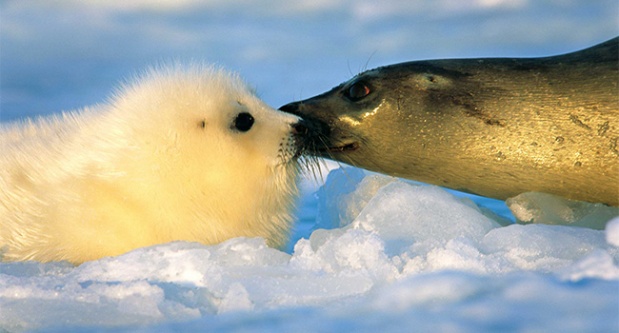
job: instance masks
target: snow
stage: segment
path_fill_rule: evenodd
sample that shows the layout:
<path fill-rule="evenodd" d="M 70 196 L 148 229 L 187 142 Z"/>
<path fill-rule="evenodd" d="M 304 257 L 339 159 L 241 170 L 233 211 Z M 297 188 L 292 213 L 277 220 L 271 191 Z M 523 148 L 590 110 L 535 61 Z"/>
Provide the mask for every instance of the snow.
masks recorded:
<path fill-rule="evenodd" d="M 212 331 L 314 331 L 320 327 L 330 331 L 339 328 L 369 332 L 379 328 L 396 331 L 403 327 L 432 328 L 471 332 L 490 329 L 557 331 L 611 331 L 619 327 L 616 318 L 619 301 L 619 248 L 616 243 L 618 221 L 612 221 L 605 231 L 578 227 L 534 224 L 502 226 L 487 216 L 469 199 L 459 198 L 438 187 L 414 184 L 400 179 L 345 168 L 332 170 L 315 200 L 324 226 L 328 216 L 342 215 L 328 220 L 339 227 L 320 229 L 314 224 L 310 238 L 297 240 L 291 253 L 269 248 L 261 238 L 236 238 L 215 246 L 178 242 L 139 249 L 124 255 L 85 263 L 77 267 L 62 263 L 0 263 L 0 326 L 9 331 L 40 329 L 44 331 L 87 331 L 92 328 L 133 330 L 138 328 L 156 332 L 198 329 Z M 341 183 L 349 184 L 348 188 L 335 186 Z"/>
<path fill-rule="evenodd" d="M 135 331 L 152 332 L 202 331 L 220 332 L 401 332 L 418 331 L 473 332 L 488 331 L 619 332 L 619 218 L 615 213 L 530 194 L 517 198 L 517 219 L 536 222 L 572 218 L 574 225 L 515 224 L 505 202 L 482 198 L 326 162 L 324 181 L 304 180 L 293 237 L 284 251 L 268 248 L 260 238 L 239 238 L 211 246 L 182 242 L 159 245 L 73 267 L 66 263 L 0 263 L 0 331 L 77 332 Z M 162 60 L 203 59 L 240 72 L 269 104 L 276 106 L 326 91 L 360 70 L 403 61 L 428 58 L 496 56 L 540 56 L 573 50 L 617 36 L 616 14 L 619 6 L 615 0 L 587 1 L 480 0 L 467 2 L 447 0 L 425 2 L 398 0 L 380 1 L 265 1 L 61 1 L 0 1 L 0 120 L 5 121 L 73 109 L 105 101 L 117 83 Z M 596 221 L 600 230 L 576 226 Z"/>

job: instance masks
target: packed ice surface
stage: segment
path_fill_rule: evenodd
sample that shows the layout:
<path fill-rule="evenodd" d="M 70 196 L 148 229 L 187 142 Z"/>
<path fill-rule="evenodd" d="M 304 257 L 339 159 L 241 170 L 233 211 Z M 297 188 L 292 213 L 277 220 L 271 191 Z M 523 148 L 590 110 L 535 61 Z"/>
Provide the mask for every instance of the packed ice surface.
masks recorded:
<path fill-rule="evenodd" d="M 298 239 L 290 253 L 268 248 L 260 238 L 237 238 L 215 246 L 179 242 L 139 249 L 121 256 L 94 261 L 75 267 L 62 263 L 0 263 L 0 331 L 16 332 L 35 329 L 58 332 L 99 330 L 188 331 L 246 332 L 401 331 L 413 327 L 417 330 L 476 332 L 483 330 L 524 330 L 573 332 L 596 331 L 616 332 L 619 328 L 617 313 L 619 305 L 619 219 L 610 220 L 605 230 L 538 224 L 502 226 L 469 199 L 457 197 L 438 187 L 417 185 L 398 179 L 348 168 L 333 170 L 316 196 L 307 192 L 304 205 L 317 209 L 316 222 L 305 228 L 313 231 L 308 239 Z"/>

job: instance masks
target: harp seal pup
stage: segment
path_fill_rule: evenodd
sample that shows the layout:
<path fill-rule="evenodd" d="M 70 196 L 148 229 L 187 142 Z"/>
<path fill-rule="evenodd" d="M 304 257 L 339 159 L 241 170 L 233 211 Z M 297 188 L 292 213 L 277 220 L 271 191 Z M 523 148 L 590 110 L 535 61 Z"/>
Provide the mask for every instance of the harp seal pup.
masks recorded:
<path fill-rule="evenodd" d="M 235 237 L 264 237 L 270 246 L 281 247 L 287 240 L 292 221 L 291 210 L 297 194 L 298 158 L 302 150 L 302 137 L 306 129 L 298 117 L 275 110 L 263 103 L 238 76 L 208 65 L 194 64 L 187 66 L 176 65 L 153 69 L 133 82 L 122 87 L 107 104 L 37 120 L 4 125 L 0 129 L 0 243 L 4 261 L 34 260 L 43 262 L 64 260 L 77 264 L 107 256 L 118 255 L 136 248 L 178 240 L 213 244 Z"/>
<path fill-rule="evenodd" d="M 615 38 L 587 49 L 562 55 L 538 58 L 493 58 L 414 61 L 382 67 L 362 73 L 321 95 L 283 106 L 279 109 L 297 115 L 322 128 L 321 135 L 313 140 L 314 154 L 390 175 L 407 178 L 494 198 L 505 199 L 527 192 L 543 192 L 574 200 L 619 206 L 619 38 Z"/>

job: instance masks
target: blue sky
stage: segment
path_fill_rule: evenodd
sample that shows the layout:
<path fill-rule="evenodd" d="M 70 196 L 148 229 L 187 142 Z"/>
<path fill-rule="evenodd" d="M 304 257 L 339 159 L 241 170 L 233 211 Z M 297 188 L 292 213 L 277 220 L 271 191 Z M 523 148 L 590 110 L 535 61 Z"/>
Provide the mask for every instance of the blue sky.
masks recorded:
<path fill-rule="evenodd" d="M 585 47 L 618 35 L 619 4 L 614 0 L 520 0 L 352 1 L 305 0 L 301 1 L 201 1 L 193 0 L 171 1 L 129 1 L 25 0 L 0 2 L 0 121 L 7 121 L 20 117 L 70 110 L 105 101 L 117 84 L 154 64 L 175 60 L 212 62 L 238 72 L 252 84 L 266 102 L 276 107 L 291 101 L 312 96 L 336 85 L 362 70 L 392 63 L 431 58 L 516 56 L 536 56 L 556 54 Z"/>

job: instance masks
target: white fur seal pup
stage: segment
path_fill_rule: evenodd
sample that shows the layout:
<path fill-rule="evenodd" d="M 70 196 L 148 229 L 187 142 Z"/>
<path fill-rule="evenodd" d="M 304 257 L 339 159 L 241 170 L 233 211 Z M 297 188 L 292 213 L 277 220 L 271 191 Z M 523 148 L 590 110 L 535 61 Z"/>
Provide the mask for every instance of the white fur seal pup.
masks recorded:
<path fill-rule="evenodd" d="M 274 110 L 258 99 L 239 77 L 213 67 L 193 65 L 152 71 L 134 83 L 123 87 L 108 104 L 35 121 L 6 125 L 0 128 L 0 246 L 3 250 L 3 260 L 69 261 L 76 264 L 106 256 L 118 255 L 136 248 L 178 240 L 193 241 L 210 244 L 241 236 L 264 237 L 271 246 L 280 247 L 286 242 L 291 224 L 291 210 L 297 192 L 298 158 L 302 151 L 302 137 L 306 130 L 299 117 Z"/>

